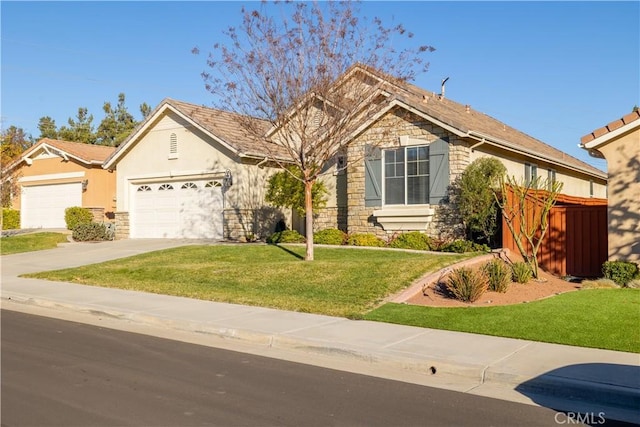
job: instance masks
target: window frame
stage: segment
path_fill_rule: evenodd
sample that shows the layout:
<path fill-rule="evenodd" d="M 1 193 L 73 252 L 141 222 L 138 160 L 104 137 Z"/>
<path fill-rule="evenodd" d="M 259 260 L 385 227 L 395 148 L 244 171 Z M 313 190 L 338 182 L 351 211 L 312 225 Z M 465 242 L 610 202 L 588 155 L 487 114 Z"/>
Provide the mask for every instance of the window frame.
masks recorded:
<path fill-rule="evenodd" d="M 382 206 L 424 206 L 429 205 L 431 178 L 429 144 L 422 144 L 418 145 L 410 145 L 398 147 L 382 149 L 382 174 L 381 178 L 382 188 Z M 387 200 L 387 180 L 400 177 L 387 178 L 387 172 L 388 166 L 393 165 L 395 171 L 401 163 L 402 167 L 403 177 L 402 183 L 403 197 L 403 203 L 389 203 Z M 417 178 L 422 181 L 425 191 L 422 201 L 415 203 L 410 203 L 410 178 Z M 402 163 L 395 161 L 391 164 L 387 164 L 387 154 L 394 151 L 394 161 L 397 157 L 396 153 L 403 149 L 403 158 Z M 415 163 L 416 175 L 409 175 L 410 163 Z M 415 160 L 410 160 L 409 150 L 416 150 Z M 426 173 L 421 173 L 421 165 L 426 168 Z M 421 150 L 423 150 L 421 157 Z"/>

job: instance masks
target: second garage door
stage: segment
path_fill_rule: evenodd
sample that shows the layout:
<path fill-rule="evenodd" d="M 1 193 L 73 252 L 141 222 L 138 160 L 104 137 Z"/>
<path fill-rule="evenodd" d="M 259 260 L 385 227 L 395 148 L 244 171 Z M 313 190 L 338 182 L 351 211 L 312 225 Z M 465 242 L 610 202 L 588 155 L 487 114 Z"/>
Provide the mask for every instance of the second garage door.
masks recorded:
<path fill-rule="evenodd" d="M 223 208 L 222 187 L 220 181 L 210 180 L 162 182 L 134 185 L 132 189 L 130 217 L 130 234 L 132 238 L 198 238 L 221 239 L 223 234 Z"/>
<path fill-rule="evenodd" d="M 78 206 L 82 206 L 82 188 L 81 183 L 72 183 L 49 185 L 26 186 L 22 188 L 21 199 L 21 228 L 66 228 L 65 215 L 65 209 L 69 207 Z"/>

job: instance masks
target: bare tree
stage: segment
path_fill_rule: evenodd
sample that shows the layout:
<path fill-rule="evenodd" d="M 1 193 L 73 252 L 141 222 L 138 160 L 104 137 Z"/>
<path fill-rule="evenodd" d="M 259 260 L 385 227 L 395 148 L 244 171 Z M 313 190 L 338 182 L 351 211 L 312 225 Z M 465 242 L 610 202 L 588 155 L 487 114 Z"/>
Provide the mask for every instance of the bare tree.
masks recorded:
<path fill-rule="evenodd" d="M 271 4 L 264 2 L 256 9 L 242 9 L 242 23 L 237 27 L 230 27 L 224 33 L 228 44 L 216 43 L 206 62 L 212 71 L 202 73 L 206 87 L 215 97 L 214 103 L 220 108 L 238 113 L 238 125 L 262 144 L 270 159 L 281 166 L 294 165 L 300 172 L 297 177 L 303 181 L 305 189 L 305 225 L 307 241 L 306 260 L 313 260 L 313 227 L 312 186 L 364 123 L 392 99 L 383 88 L 394 80 L 412 80 L 418 72 L 426 71 L 428 63 L 423 60 L 424 54 L 434 50 L 431 46 L 399 47 L 414 37 L 400 25 L 386 27 L 378 17 L 371 20 L 361 17 L 357 2 L 288 2 Z M 386 77 L 383 81 L 375 72 L 385 72 Z M 269 130 L 265 133 L 265 121 Z"/>
<path fill-rule="evenodd" d="M 494 197 L 500 208 L 506 224 L 514 239 L 520 253 L 532 270 L 534 278 L 539 278 L 538 252 L 549 227 L 548 216 L 555 203 L 563 186 L 562 182 L 556 181 L 543 180 L 538 176 L 526 182 L 507 175 L 502 178 L 499 191 L 494 191 Z"/>

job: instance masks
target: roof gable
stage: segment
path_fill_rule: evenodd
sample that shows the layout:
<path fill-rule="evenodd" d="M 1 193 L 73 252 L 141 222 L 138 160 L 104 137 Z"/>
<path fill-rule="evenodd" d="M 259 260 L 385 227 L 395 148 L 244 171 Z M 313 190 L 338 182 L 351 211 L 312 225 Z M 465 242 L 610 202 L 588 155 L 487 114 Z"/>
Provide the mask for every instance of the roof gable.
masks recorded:
<path fill-rule="evenodd" d="M 72 159 L 87 166 L 96 165 L 100 165 L 115 151 L 114 147 L 104 146 L 46 138 L 43 138 L 37 143 L 25 151 L 17 160 L 7 167 L 7 171 L 12 170 L 23 162 L 30 164 L 44 153 L 50 156 L 56 156 L 66 160 Z"/>
<path fill-rule="evenodd" d="M 593 131 L 581 138 L 581 147 L 587 149 L 591 155 L 598 157 L 602 157 L 601 153 L 598 152 L 598 148 L 604 144 L 627 132 L 640 127 L 640 110 L 635 110 L 627 115 Z"/>
<path fill-rule="evenodd" d="M 156 124 L 163 116 L 169 112 L 176 114 L 188 123 L 201 131 L 237 155 L 243 157 L 266 157 L 264 144 L 268 142 L 256 138 L 240 126 L 241 120 L 250 120 L 265 133 L 268 127 L 267 123 L 258 119 L 243 116 L 230 112 L 166 98 L 156 108 L 143 122 L 138 125 L 131 134 L 105 162 L 103 168 L 112 168 L 122 157 L 128 153 L 144 134 Z"/>

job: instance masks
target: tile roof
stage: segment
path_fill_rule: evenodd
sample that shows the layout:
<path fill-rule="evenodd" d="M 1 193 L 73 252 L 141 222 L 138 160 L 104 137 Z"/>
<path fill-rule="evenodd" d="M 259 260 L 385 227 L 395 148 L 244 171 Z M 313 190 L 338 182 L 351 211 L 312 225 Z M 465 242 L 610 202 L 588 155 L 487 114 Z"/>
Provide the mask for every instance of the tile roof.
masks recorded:
<path fill-rule="evenodd" d="M 41 144 L 46 144 L 66 153 L 87 163 L 94 163 L 101 164 L 105 160 L 115 151 L 115 147 L 97 145 L 44 138 L 39 141 L 33 148 L 35 151 Z"/>
<path fill-rule="evenodd" d="M 637 110 L 630 113 L 619 119 L 612 122 L 605 126 L 599 128 L 586 135 L 581 138 L 581 144 L 583 145 L 588 143 L 600 137 L 616 130 L 623 126 L 633 122 L 640 119 L 640 110 Z"/>
<path fill-rule="evenodd" d="M 484 137 L 497 145 L 523 152 L 530 155 L 536 155 L 570 168 L 579 170 L 602 178 L 606 178 L 605 172 L 518 130 L 488 115 L 477 111 L 466 105 L 445 98 L 406 82 L 400 82 L 395 79 L 390 79 L 391 92 L 398 100 L 423 113 L 457 130 L 462 134 L 470 137 L 477 136 Z M 385 78 L 384 74 L 379 73 L 380 78 Z"/>

